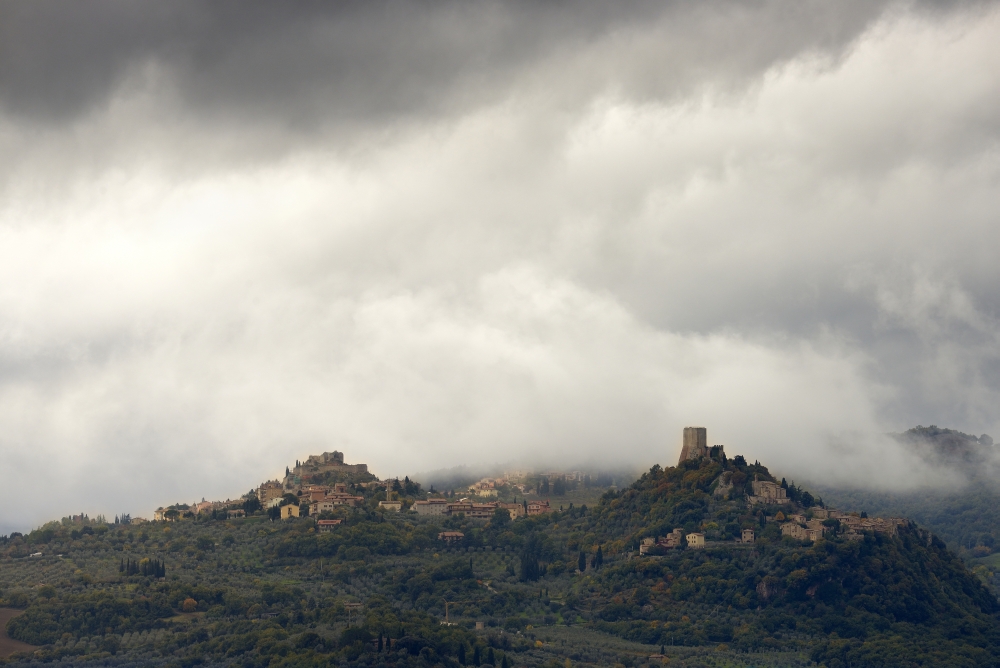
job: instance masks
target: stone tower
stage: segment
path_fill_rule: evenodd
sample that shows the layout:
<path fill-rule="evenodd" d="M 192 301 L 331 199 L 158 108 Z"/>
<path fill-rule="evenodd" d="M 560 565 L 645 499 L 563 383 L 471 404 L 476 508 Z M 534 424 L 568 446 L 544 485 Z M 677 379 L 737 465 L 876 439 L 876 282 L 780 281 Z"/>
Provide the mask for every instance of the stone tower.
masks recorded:
<path fill-rule="evenodd" d="M 678 464 L 686 460 L 697 459 L 708 456 L 707 435 L 707 429 L 702 427 L 685 427 L 683 431 L 683 444 Z"/>

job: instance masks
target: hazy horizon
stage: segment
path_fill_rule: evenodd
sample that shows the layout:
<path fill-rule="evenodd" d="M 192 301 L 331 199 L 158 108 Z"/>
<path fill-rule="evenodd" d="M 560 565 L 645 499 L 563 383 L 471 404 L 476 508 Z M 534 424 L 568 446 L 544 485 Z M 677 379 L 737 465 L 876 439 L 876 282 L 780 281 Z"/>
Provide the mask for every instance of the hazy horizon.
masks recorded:
<path fill-rule="evenodd" d="M 384 477 L 490 462 L 606 462 L 639 468 L 675 462 L 684 425 L 706 426 L 710 441 L 791 475 L 896 489 L 953 483 L 884 436 L 923 423 L 1000 436 L 1000 224 L 1000 59 L 1000 5 L 994 2 L 582 3 L 188 3 L 98 2 L 79 4 L 6 2 L 0 28 L 0 446 L 0 533 L 77 512 L 143 514 L 166 502 L 230 496 L 308 454 L 337 449 Z"/>

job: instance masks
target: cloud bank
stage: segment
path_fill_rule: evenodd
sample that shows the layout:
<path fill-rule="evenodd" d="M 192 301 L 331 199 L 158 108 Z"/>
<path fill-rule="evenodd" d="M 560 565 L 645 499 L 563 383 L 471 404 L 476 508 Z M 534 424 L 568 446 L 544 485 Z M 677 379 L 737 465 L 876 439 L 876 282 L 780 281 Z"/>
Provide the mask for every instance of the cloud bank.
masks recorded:
<path fill-rule="evenodd" d="M 511 4 L 283 6 L 114 3 L 91 11 L 36 3 L 14 6 L 0 31 L 0 282 L 0 461 L 5 473 L 0 528 L 21 528 L 70 512 L 147 514 L 163 502 L 235 495 L 308 453 L 339 448 L 381 476 L 494 461 L 674 463 L 683 425 L 708 426 L 711 441 L 784 472 L 899 486 L 926 484 L 935 477 L 877 434 L 932 423 L 997 435 L 1000 374 L 998 232 L 1000 9 L 993 5 L 717 3 L 684 8 L 636 3 L 619 10 Z"/>

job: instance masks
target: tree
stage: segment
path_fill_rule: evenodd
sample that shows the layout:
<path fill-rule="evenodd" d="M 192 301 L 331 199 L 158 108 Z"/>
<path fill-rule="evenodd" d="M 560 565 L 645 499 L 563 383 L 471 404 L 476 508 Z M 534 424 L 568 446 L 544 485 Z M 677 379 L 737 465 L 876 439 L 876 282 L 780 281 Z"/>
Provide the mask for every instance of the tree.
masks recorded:
<path fill-rule="evenodd" d="M 490 521 L 490 526 L 496 530 L 501 531 L 507 527 L 510 523 L 510 514 L 508 510 L 504 508 L 497 508 L 494 512 L 493 516 Z"/>
<path fill-rule="evenodd" d="M 586 569 L 587 561 L 585 552 L 581 550 L 579 553 L 578 562 L 578 568 L 580 572 L 584 572 Z"/>
<path fill-rule="evenodd" d="M 602 548 L 599 544 L 595 557 L 595 565 L 597 569 L 601 568 L 603 564 L 603 553 Z"/>
<path fill-rule="evenodd" d="M 251 493 L 245 497 L 243 508 L 246 514 L 250 515 L 260 510 L 262 506 L 256 494 L 251 491 Z"/>
<path fill-rule="evenodd" d="M 458 661 L 460 665 L 466 665 L 466 652 L 465 643 L 463 642 L 459 644 L 458 653 Z"/>
<path fill-rule="evenodd" d="M 522 581 L 537 581 L 540 576 L 540 571 L 539 562 L 541 551 L 541 540 L 537 533 L 532 533 L 525 539 L 520 556 L 521 568 L 520 577 Z"/>

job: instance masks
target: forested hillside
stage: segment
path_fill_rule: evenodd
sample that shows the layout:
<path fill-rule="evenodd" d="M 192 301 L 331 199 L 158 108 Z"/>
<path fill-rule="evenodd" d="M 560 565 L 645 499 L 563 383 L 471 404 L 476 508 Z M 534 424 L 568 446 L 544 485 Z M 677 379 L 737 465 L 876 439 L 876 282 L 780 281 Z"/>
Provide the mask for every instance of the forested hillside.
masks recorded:
<path fill-rule="evenodd" d="M 620 589 L 619 602 L 602 610 L 603 628 L 636 638 L 651 633 L 662 642 L 693 633 L 703 640 L 731 641 L 740 648 L 776 647 L 805 638 L 813 639 L 810 657 L 830 665 L 995 665 L 1000 659 L 1000 632 L 997 601 L 938 538 L 915 526 L 902 527 L 895 538 L 871 533 L 858 542 L 833 534 L 812 545 L 781 536 L 777 524 L 760 520 L 742 501 L 742 489 L 721 499 L 711 493 L 723 469 L 770 478 L 763 466 L 742 464 L 738 462 L 684 463 L 678 468 L 651 471 L 619 495 L 609 495 L 594 514 L 596 531 L 610 537 L 618 534 L 626 542 L 675 526 L 698 527 L 721 540 L 719 545 L 705 550 L 677 550 L 657 559 L 631 559 L 602 574 L 606 590 Z M 662 625 L 664 611 L 675 609 L 680 602 L 725 609 L 697 625 Z M 722 544 L 739 527 L 756 526 L 761 529 L 752 550 Z M 752 608 L 757 614 L 742 619 L 728 611 Z"/>
<path fill-rule="evenodd" d="M 996 594 L 1000 594 L 1000 488 L 993 475 L 997 454 L 992 438 L 985 434 L 978 437 L 953 429 L 920 426 L 893 436 L 917 455 L 942 470 L 950 468 L 964 477 L 965 482 L 944 488 L 929 488 L 898 492 L 837 488 L 818 482 L 812 486 L 832 505 L 863 510 L 874 515 L 895 515 L 907 517 L 943 540 L 951 550 L 955 551 Z"/>
<path fill-rule="evenodd" d="M 837 519 L 822 520 L 824 535 L 814 542 L 781 535 L 788 517 L 822 515 L 812 493 L 772 478 L 765 466 L 723 458 L 687 462 L 677 468 L 653 468 L 624 490 L 607 492 L 598 503 L 515 520 L 500 510 L 488 521 L 385 512 L 372 499 L 365 507 L 339 511 L 343 523 L 321 533 L 311 517 L 277 521 L 263 512 L 245 519 L 198 518 L 140 525 L 102 525 L 86 532 L 56 524 L 3 541 L 0 557 L 0 598 L 25 612 L 7 625 L 10 636 L 39 647 L 30 660 L 63 665 L 105 665 L 372 666 L 492 665 L 505 666 L 638 665 L 663 652 L 675 666 L 732 665 L 918 666 L 1000 666 L 998 602 L 942 541 L 920 526 L 902 524 L 894 534 L 854 530 Z M 748 505 L 754 479 L 782 485 L 788 503 Z M 704 547 L 655 545 L 640 556 L 640 543 L 670 535 L 704 535 Z M 437 539 L 441 531 L 462 532 L 455 544 Z M 753 528 L 753 543 L 735 540 Z"/>

